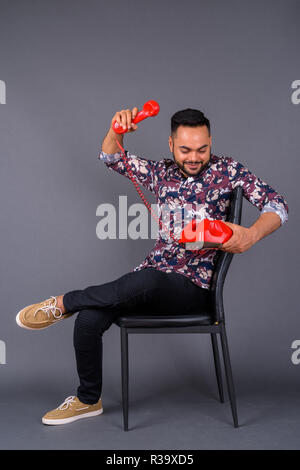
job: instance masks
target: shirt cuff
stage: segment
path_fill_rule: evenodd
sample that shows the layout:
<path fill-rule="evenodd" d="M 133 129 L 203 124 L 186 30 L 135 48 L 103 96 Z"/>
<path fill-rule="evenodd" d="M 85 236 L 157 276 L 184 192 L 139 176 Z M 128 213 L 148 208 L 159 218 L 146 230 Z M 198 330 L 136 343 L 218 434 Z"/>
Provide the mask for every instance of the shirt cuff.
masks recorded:
<path fill-rule="evenodd" d="M 117 152 L 113 154 L 109 154 L 102 151 L 101 151 L 97 158 L 100 160 L 104 161 L 106 163 L 112 163 L 116 162 L 120 159 L 121 153 L 119 152 Z"/>
<path fill-rule="evenodd" d="M 272 201 L 270 201 L 265 205 L 261 211 L 261 214 L 267 212 L 275 212 L 280 217 L 281 221 L 281 225 L 282 225 L 288 220 L 288 216 L 287 212 L 282 205 L 276 202 Z"/>

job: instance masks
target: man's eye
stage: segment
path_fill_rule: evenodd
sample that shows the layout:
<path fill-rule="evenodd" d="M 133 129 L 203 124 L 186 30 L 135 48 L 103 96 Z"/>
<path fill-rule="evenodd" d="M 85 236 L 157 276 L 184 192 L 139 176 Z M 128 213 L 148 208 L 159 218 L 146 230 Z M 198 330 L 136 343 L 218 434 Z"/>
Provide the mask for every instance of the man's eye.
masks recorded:
<path fill-rule="evenodd" d="M 189 153 L 189 151 L 183 150 L 181 150 L 181 153 L 185 154 Z M 205 150 L 200 150 L 199 153 L 204 153 L 207 151 Z"/>

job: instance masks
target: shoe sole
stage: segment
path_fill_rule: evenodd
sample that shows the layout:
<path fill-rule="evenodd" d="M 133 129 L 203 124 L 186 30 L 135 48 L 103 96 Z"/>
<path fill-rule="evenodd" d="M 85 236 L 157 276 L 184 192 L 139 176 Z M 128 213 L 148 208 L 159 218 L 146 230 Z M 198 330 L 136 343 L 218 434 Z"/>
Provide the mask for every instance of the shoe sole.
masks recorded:
<path fill-rule="evenodd" d="M 55 324 L 59 321 L 67 318 L 62 318 L 46 326 L 43 326 L 38 328 L 34 328 L 26 326 L 21 322 L 20 318 L 21 312 L 25 309 L 21 309 L 23 310 L 19 311 L 16 317 L 16 322 L 20 327 L 31 330 L 35 330 L 44 329 L 54 325 Z"/>
<path fill-rule="evenodd" d="M 103 408 L 100 409 L 92 412 L 80 414 L 79 415 L 63 419 L 52 419 L 42 418 L 42 423 L 48 425 L 60 425 L 65 424 L 81 419 L 95 416 L 99 415 L 103 413 Z"/>

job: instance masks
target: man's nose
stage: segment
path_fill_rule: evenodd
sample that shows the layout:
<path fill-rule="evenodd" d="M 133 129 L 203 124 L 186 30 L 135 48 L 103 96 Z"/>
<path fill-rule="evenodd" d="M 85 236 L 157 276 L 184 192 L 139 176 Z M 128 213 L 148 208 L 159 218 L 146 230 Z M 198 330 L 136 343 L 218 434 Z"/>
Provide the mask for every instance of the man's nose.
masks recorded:
<path fill-rule="evenodd" d="M 189 160 L 191 163 L 195 163 L 199 161 L 199 158 L 196 152 L 195 154 L 191 154 Z"/>

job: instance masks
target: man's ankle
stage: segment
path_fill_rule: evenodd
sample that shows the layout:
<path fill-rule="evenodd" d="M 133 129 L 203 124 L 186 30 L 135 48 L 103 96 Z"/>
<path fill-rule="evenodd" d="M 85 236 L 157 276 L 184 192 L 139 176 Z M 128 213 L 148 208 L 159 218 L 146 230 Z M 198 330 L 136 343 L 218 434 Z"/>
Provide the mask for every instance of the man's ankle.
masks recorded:
<path fill-rule="evenodd" d="M 63 295 L 60 295 L 56 297 L 57 301 L 56 307 L 61 309 L 62 313 L 65 314 L 66 312 L 63 302 Z"/>

